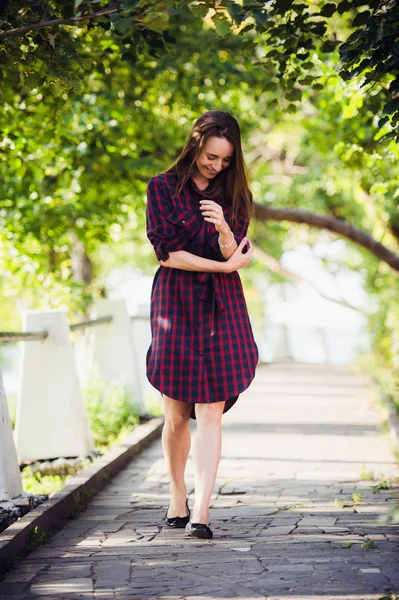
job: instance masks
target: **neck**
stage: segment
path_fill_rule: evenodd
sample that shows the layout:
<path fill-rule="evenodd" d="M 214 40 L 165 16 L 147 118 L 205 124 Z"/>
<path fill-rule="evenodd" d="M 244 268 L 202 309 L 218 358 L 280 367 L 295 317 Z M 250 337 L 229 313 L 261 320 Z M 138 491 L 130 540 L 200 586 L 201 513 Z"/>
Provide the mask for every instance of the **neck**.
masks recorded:
<path fill-rule="evenodd" d="M 194 175 L 196 176 L 192 177 L 193 180 L 198 189 L 203 190 L 207 188 L 209 184 L 209 181 L 205 178 L 201 177 L 201 175 Z"/>

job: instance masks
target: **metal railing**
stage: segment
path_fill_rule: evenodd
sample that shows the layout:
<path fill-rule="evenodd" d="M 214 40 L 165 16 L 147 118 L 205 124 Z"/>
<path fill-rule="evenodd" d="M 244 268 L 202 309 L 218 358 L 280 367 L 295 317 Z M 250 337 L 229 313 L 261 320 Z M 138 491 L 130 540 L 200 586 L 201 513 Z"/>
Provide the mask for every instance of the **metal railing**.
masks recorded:
<path fill-rule="evenodd" d="M 44 340 L 49 336 L 47 331 L 42 332 L 0 332 L 0 344 L 4 344 L 15 343 L 23 341 L 29 341 Z M 70 330 L 73 331 L 84 329 L 88 327 L 95 326 L 111 322 L 114 318 L 111 316 L 105 316 L 99 318 L 76 323 L 69 326 Z"/>
<path fill-rule="evenodd" d="M 31 341 L 44 340 L 49 336 L 47 331 L 42 332 L 0 332 L 0 345 L 5 344 L 17 343 L 23 341 Z M 106 316 L 88 320 L 72 324 L 69 327 L 71 331 L 82 330 L 89 327 L 110 323 L 113 319 L 113 316 Z M 149 316 L 141 315 L 134 315 L 129 318 L 134 321 L 143 320 L 147 320 Z"/>

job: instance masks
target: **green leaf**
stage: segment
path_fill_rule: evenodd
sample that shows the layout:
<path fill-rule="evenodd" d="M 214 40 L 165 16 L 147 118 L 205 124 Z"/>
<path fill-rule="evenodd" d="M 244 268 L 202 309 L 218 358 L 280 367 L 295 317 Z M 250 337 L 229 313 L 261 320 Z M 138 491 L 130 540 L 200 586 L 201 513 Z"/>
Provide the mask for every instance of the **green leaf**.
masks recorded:
<path fill-rule="evenodd" d="M 169 15 L 168 11 L 162 12 L 149 12 L 139 20 L 150 30 L 158 33 L 162 33 L 167 28 L 169 20 Z"/>
<path fill-rule="evenodd" d="M 383 109 L 383 113 L 386 114 L 386 113 L 391 114 L 395 113 L 398 109 L 399 111 L 399 98 L 397 98 L 392 100 L 385 105 Z"/>
<path fill-rule="evenodd" d="M 371 16 L 371 12 L 367 10 L 357 14 L 352 23 L 352 27 L 360 27 L 366 25 L 369 21 Z"/>
<path fill-rule="evenodd" d="M 274 11 L 278 13 L 279 14 L 285 14 L 291 7 L 293 3 L 293 0 L 275 0 L 274 9 Z"/>
<path fill-rule="evenodd" d="M 30 89 L 32 89 L 37 88 L 42 80 L 42 75 L 37 72 L 33 72 L 26 76 L 24 80 L 24 84 Z"/>
<path fill-rule="evenodd" d="M 115 22 L 115 28 L 118 32 L 119 33 L 123 34 L 129 29 L 132 27 L 134 21 L 134 17 L 132 16 L 128 16 L 130 17 L 123 17 L 119 20 Z"/>
<path fill-rule="evenodd" d="M 48 35 L 48 41 L 50 45 L 54 50 L 55 48 L 55 35 L 50 33 Z"/>
<path fill-rule="evenodd" d="M 228 9 L 228 11 L 232 19 L 238 24 L 239 24 L 247 17 L 245 13 L 240 5 L 236 3 L 233 3 Z"/>
<path fill-rule="evenodd" d="M 255 18 L 257 25 L 261 25 L 265 24 L 268 20 L 268 15 L 266 12 L 258 10 L 254 10 L 253 13 L 253 17 Z"/>
<path fill-rule="evenodd" d="M 255 26 L 254 23 L 249 23 L 241 29 L 240 34 L 241 34 L 254 29 Z"/>
<path fill-rule="evenodd" d="M 338 40 L 326 40 L 321 46 L 321 51 L 327 53 L 334 52 L 337 47 L 340 43 Z"/>
<path fill-rule="evenodd" d="M 300 101 L 302 97 L 302 93 L 301 90 L 293 88 L 285 94 L 286 98 L 291 102 Z"/>
<path fill-rule="evenodd" d="M 297 82 L 301 85 L 309 85 L 313 83 L 314 79 L 313 77 L 308 75 L 309 76 L 306 76 L 302 79 Z"/>
<path fill-rule="evenodd" d="M 210 6 L 203 4 L 195 5 L 191 4 L 190 6 L 190 10 L 197 16 L 197 14 L 200 18 L 204 18 L 208 14 Z"/>
<path fill-rule="evenodd" d="M 352 79 L 353 76 L 351 72 L 347 70 L 344 69 L 339 72 L 340 76 L 344 81 L 348 81 L 348 80 Z"/>
<path fill-rule="evenodd" d="M 391 139 L 397 136 L 398 136 L 398 131 L 394 130 L 386 134 L 379 139 L 379 142 L 386 141 L 386 140 Z"/>
<path fill-rule="evenodd" d="M 320 22 L 313 24 L 311 27 L 312 33 L 317 35 L 318 36 L 322 36 L 326 32 L 327 26 L 325 22 Z"/>
<path fill-rule="evenodd" d="M 350 10 L 351 10 L 351 3 L 347 0 L 342 0 L 344 1 L 340 1 L 337 6 L 337 10 L 339 14 L 342 14 Z"/>
<path fill-rule="evenodd" d="M 309 8 L 308 5 L 304 4 L 295 4 L 295 2 L 292 6 L 292 9 L 296 14 L 301 15 Z"/>
<path fill-rule="evenodd" d="M 226 37 L 230 32 L 230 24 L 227 20 L 223 19 L 225 20 L 217 21 L 215 24 L 216 31 L 219 37 Z"/>
<path fill-rule="evenodd" d="M 286 109 L 287 112 L 291 114 L 298 112 L 298 107 L 294 104 L 289 104 Z"/>
<path fill-rule="evenodd" d="M 333 3 L 328 3 L 324 5 L 320 12 L 321 16 L 323 16 L 329 18 L 336 12 L 337 8 L 337 6 Z"/>

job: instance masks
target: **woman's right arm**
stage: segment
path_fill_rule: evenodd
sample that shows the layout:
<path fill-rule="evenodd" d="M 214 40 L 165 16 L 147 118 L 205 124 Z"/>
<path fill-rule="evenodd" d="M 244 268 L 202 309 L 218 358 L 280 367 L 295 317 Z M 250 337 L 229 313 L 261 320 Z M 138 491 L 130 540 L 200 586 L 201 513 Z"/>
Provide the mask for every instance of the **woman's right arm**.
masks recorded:
<path fill-rule="evenodd" d="M 219 272 L 230 273 L 244 267 L 249 263 L 253 250 L 253 245 L 245 236 L 242 241 L 228 260 L 222 262 L 209 259 L 198 256 L 183 250 L 169 252 L 169 258 L 165 261 L 161 261 L 161 265 L 165 267 L 200 272 Z M 244 255 L 243 250 L 246 244 L 248 248 Z"/>

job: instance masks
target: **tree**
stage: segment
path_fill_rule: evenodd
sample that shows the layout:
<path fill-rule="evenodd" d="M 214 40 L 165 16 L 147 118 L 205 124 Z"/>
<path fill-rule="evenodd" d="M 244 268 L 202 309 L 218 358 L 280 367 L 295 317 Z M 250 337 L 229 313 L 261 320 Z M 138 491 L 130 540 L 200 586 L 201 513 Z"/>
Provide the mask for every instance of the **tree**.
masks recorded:
<path fill-rule="evenodd" d="M 344 80 L 337 75 L 337 48 L 351 36 L 353 21 L 365 12 L 365 5 L 356 2 L 307 6 L 296 2 L 275 2 L 267 11 L 261 2 L 220 2 L 210 10 L 211 2 L 134 2 L 118 5 L 117 13 L 95 14 L 113 8 L 107 3 L 58 3 L 33 3 L 27 7 L 11 0 L 3 14 L 2 31 L 26 27 L 1 38 L 4 62 L 1 90 L 5 105 L 1 119 L 3 155 L 0 162 L 3 230 L 7 230 L 7 243 L 17 255 L 6 259 L 10 274 L 17 271 L 26 288 L 37 276 L 58 294 L 54 302 L 70 301 L 71 292 L 77 307 L 83 290 L 89 303 L 95 282 L 75 281 L 73 265 L 74 248 L 78 242 L 81 257 L 99 273 L 98 248 L 124 239 L 125 232 L 136 242 L 135 251 L 143 263 L 147 255 L 140 244 L 143 229 L 145 184 L 150 176 L 171 163 L 184 139 L 185 129 L 200 112 L 216 105 L 239 114 L 249 154 L 259 214 L 275 215 L 277 202 L 281 221 L 254 224 L 258 246 L 279 258 L 288 241 L 286 215 L 305 216 L 310 224 L 321 215 L 325 222 L 350 231 L 354 224 L 395 265 L 397 214 L 394 196 L 396 147 L 393 141 L 377 142 L 390 128 L 376 117 L 389 94 L 386 75 L 367 92 L 358 89 L 358 78 Z M 73 25 L 43 25 L 43 20 L 76 18 Z M 378 263 L 363 252 L 357 254 L 373 274 Z M 378 269 L 373 282 L 389 277 Z M 298 134 L 298 148 L 293 148 L 292 131 Z M 275 134 L 281 141 L 280 147 L 270 142 Z M 273 207 L 267 198 L 274 194 Z M 359 269 L 357 257 L 352 264 Z"/>

